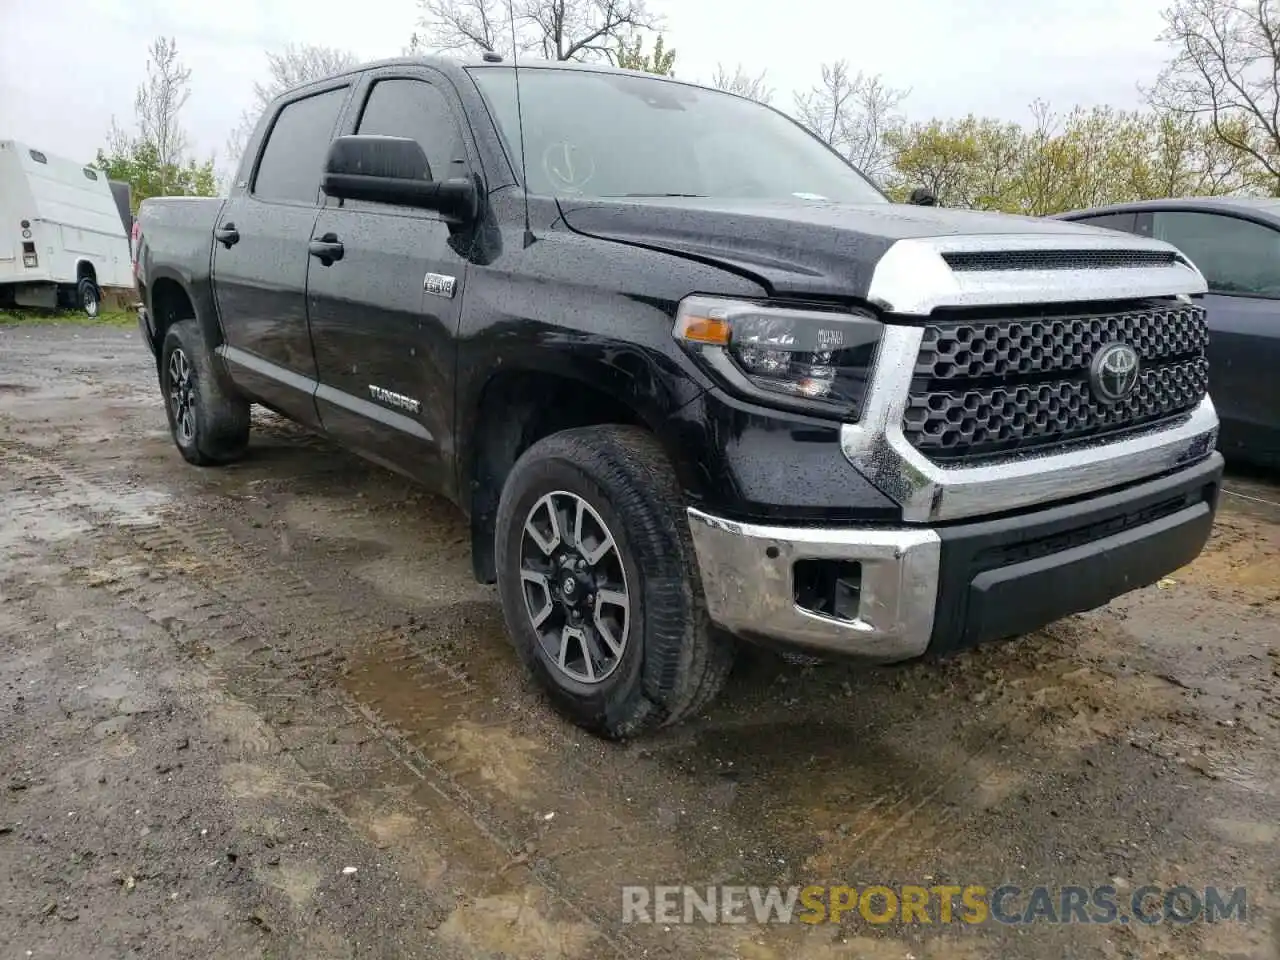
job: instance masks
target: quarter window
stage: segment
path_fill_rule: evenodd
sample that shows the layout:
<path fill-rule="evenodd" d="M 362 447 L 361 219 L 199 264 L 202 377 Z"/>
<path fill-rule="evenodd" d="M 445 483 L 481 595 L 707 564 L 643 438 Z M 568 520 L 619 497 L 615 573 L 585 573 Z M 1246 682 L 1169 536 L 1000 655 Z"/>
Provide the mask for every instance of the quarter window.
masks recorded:
<path fill-rule="evenodd" d="M 1194 262 L 1204 275 L 1211 291 L 1232 294 L 1272 297 L 1280 297 L 1280 231 L 1249 221 L 1225 215 L 1185 211 L 1156 211 L 1153 216 L 1153 235 L 1176 246 Z"/>
<path fill-rule="evenodd" d="M 339 88 L 288 103 L 281 111 L 271 129 L 254 181 L 253 194 L 260 199 L 317 203 L 323 166 L 347 88 Z"/>

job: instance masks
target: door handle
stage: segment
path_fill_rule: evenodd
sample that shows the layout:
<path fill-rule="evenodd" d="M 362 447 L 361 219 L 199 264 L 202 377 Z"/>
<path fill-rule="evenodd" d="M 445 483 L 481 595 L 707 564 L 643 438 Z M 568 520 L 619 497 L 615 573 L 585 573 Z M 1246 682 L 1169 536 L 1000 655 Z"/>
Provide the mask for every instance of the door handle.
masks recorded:
<path fill-rule="evenodd" d="M 224 245 L 228 249 L 238 242 L 240 238 L 238 231 L 233 223 L 229 222 L 214 230 L 214 235 L 216 240 Z"/>
<path fill-rule="evenodd" d="M 309 243 L 308 248 L 310 255 L 319 259 L 324 266 L 329 266 L 334 262 L 342 259 L 344 255 L 344 247 L 334 233 L 327 233 L 319 238 L 312 239 Z"/>

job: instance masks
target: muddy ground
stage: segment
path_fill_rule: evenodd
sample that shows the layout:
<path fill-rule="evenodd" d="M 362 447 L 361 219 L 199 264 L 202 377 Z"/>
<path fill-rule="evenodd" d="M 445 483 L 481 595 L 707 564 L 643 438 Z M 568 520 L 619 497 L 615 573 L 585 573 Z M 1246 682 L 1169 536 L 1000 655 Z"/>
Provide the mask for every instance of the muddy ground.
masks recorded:
<path fill-rule="evenodd" d="M 467 529 L 451 507 L 272 416 L 256 414 L 251 457 L 231 469 L 189 468 L 171 447 L 149 357 L 132 331 L 17 327 L 0 329 L 0 957 L 343 957 L 682 958 L 1275 957 L 1280 886 L 1280 484 L 1234 475 L 1208 553 L 1167 582 L 1014 642 L 896 670 L 790 666 L 758 653 L 746 659 L 707 715 L 641 743 L 605 745 L 564 724 L 523 684 L 504 636 L 495 592 L 470 580 Z M 870 926 L 850 913 L 840 925 L 623 925 L 622 884 L 1002 883 L 1247 886 L 1246 922 L 1095 926 Z"/>

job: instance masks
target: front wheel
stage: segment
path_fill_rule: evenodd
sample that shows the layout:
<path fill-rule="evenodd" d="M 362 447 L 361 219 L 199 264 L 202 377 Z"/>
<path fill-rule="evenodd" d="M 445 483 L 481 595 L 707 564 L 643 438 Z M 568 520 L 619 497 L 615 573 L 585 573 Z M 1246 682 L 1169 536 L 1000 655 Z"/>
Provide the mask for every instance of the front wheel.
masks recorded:
<path fill-rule="evenodd" d="M 195 320 L 187 319 L 173 324 L 165 335 L 160 360 L 160 382 L 165 401 L 167 417 L 175 443 L 186 460 L 197 465 L 225 464 L 239 459 L 247 448 L 250 426 L 249 404 L 243 398 L 229 394 L 216 377 L 211 356 Z"/>
<path fill-rule="evenodd" d="M 563 431 L 533 445 L 515 464 L 503 488 L 496 525 L 498 584 L 508 631 L 522 661 L 561 712 L 587 731 L 617 739 L 682 719 L 706 705 L 721 688 L 733 662 L 733 641 L 714 632 L 707 617 L 691 538 L 674 473 L 653 436 L 634 427 L 602 426 Z"/>

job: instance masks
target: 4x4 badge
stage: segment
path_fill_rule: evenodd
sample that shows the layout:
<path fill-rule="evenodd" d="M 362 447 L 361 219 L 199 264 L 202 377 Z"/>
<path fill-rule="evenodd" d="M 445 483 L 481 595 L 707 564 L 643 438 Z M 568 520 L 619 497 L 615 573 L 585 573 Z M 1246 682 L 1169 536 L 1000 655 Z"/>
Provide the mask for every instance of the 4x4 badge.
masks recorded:
<path fill-rule="evenodd" d="M 1099 400 L 1109 404 L 1120 402 L 1130 395 L 1138 382 L 1140 370 L 1140 359 L 1136 350 L 1128 344 L 1114 342 L 1103 347 L 1096 355 L 1090 367 L 1089 376 L 1092 391 Z"/>
<path fill-rule="evenodd" d="M 433 273 L 426 273 L 424 280 L 424 292 L 446 298 L 452 298 L 455 292 L 456 277 Z"/>

